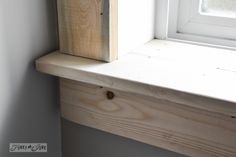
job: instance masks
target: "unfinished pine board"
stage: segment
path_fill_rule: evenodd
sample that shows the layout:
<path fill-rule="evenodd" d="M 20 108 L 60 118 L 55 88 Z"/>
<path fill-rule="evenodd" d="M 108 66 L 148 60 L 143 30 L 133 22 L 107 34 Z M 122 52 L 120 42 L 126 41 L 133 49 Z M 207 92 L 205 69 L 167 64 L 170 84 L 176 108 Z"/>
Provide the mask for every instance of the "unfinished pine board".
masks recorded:
<path fill-rule="evenodd" d="M 77 123 L 156 146 L 194 157 L 234 157 L 236 154 L 236 88 L 236 55 L 234 51 L 205 47 L 174 42 L 154 40 L 134 50 L 118 60 L 111 63 L 106 63 L 80 57 L 76 57 L 55 52 L 41 58 L 36 61 L 37 70 L 45 73 L 63 78 L 60 83 L 62 116 L 67 119 Z M 115 96 L 108 99 L 106 95 L 107 91 L 113 92 Z"/>
<path fill-rule="evenodd" d="M 139 49 L 112 63 L 104 63 L 96 61 L 67 55 L 56 52 L 50 54 L 36 61 L 37 69 L 42 72 L 61 77 L 79 81 L 87 83 L 139 94 L 145 95 L 176 102 L 177 103 L 203 109 L 213 112 L 227 115 L 231 117 L 236 117 L 236 71 L 235 73 L 236 65 L 236 55 L 234 51 L 218 49 L 165 41 L 160 41 L 153 41 Z"/>
<path fill-rule="evenodd" d="M 124 55 L 131 50 L 142 44 L 154 39 L 155 11 L 155 0 L 84 0 L 58 0 L 58 12 L 59 26 L 60 48 L 61 52 L 73 55 L 109 62 L 116 60 L 119 53 L 119 57 Z"/>
<path fill-rule="evenodd" d="M 117 12 L 117 0 L 58 0 L 58 13 L 59 25 L 60 47 L 60 51 L 64 53 L 72 54 L 72 55 L 85 57 L 93 59 L 105 61 L 109 62 L 115 60 L 117 57 L 117 50 L 118 52 L 117 43 L 118 45 L 117 38 Z"/>
<path fill-rule="evenodd" d="M 61 78 L 60 85 L 61 107 L 62 117 L 73 122 L 90 127 L 139 141 L 186 155 L 194 157 L 236 157 L 236 119 L 232 118 L 231 117 L 202 109 L 191 107 L 167 100 L 121 91 L 94 85 L 85 84 L 77 81 L 73 81 Z M 106 95 L 107 91 L 113 92 L 115 97 L 108 99 Z"/>

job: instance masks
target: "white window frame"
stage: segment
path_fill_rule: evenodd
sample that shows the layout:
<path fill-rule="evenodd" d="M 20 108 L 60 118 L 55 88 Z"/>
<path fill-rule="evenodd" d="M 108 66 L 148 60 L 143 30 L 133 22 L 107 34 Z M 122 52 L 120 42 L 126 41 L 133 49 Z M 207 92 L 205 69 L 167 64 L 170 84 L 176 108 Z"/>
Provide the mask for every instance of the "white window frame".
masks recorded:
<path fill-rule="evenodd" d="M 165 39 L 174 40 L 172 39 L 182 40 L 186 42 L 194 42 L 198 44 L 206 44 L 212 46 L 222 47 L 232 49 L 236 49 L 236 18 L 226 17 L 221 16 L 221 17 L 210 14 L 204 13 L 199 13 L 199 0 L 157 0 L 156 27 L 156 38 L 161 39 Z"/>

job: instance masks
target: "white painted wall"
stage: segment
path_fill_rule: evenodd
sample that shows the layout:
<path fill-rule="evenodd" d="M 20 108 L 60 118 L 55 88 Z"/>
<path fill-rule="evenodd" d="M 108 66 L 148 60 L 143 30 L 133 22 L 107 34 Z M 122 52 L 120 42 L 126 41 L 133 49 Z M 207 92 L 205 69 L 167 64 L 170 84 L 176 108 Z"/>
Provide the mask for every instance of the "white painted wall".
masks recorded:
<path fill-rule="evenodd" d="M 151 40 L 154 38 L 155 30 L 154 26 L 155 24 L 155 0 L 118 0 L 118 45 L 119 57 L 130 51 L 138 46 Z"/>

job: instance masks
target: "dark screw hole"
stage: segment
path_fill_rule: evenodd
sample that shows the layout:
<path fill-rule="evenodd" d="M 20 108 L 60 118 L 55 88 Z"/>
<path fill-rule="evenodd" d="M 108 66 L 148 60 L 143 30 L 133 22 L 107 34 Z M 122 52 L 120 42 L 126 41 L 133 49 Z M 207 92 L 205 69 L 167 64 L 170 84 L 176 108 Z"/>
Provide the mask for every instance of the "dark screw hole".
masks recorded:
<path fill-rule="evenodd" d="M 235 119 L 236 117 L 235 116 L 231 116 L 232 119 Z"/>
<path fill-rule="evenodd" d="M 103 13 L 100 13 L 100 15 L 103 15 Z"/>
<path fill-rule="evenodd" d="M 106 94 L 107 98 L 107 99 L 111 100 L 114 99 L 115 96 L 113 92 L 109 91 L 108 90 Z"/>

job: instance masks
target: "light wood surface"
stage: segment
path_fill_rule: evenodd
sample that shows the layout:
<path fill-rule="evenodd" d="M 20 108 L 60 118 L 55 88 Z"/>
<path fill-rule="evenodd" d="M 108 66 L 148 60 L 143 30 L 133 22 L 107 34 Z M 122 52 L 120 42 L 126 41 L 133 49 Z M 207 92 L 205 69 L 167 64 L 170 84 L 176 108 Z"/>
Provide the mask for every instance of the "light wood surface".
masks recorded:
<path fill-rule="evenodd" d="M 185 44 L 176 44 L 171 42 L 169 46 L 167 41 L 163 43 L 158 41 L 158 43 L 156 47 L 146 45 L 138 51 L 129 54 L 115 62 L 109 63 L 104 63 L 87 59 L 61 54 L 57 52 L 48 55 L 37 60 L 37 69 L 42 72 L 61 77 L 88 83 L 125 91 L 154 97 L 172 101 L 181 104 L 214 112 L 236 117 L 236 73 L 234 72 L 236 55 L 232 51 L 220 50 L 209 48 L 204 48 L 197 46 L 189 46 Z M 186 57 L 183 58 L 179 57 L 178 54 Z M 195 53 L 191 52 L 194 50 L 198 51 Z M 184 49 L 187 52 L 180 52 Z M 208 61 L 210 57 L 211 62 Z"/>
<path fill-rule="evenodd" d="M 41 58 L 36 61 L 36 67 L 38 71 L 57 76 L 63 78 L 60 83 L 62 116 L 67 119 L 77 123 L 156 146 L 194 157 L 232 157 L 236 156 L 236 64 L 236 55 L 234 51 L 210 48 L 167 41 L 161 41 L 155 40 L 129 53 L 117 61 L 110 63 L 106 63 L 59 53 L 55 52 Z M 107 91 L 113 92 L 115 97 L 109 100 L 106 96 Z"/>
<path fill-rule="evenodd" d="M 93 85 L 86 84 L 71 80 L 61 79 L 60 86 L 62 117 L 63 117 L 76 123 L 80 124 L 122 136 L 173 151 L 190 156 L 197 157 L 236 157 L 236 119 L 231 117 L 202 109 L 186 106 L 172 101 L 136 94 L 116 90 Z M 114 98 L 110 100 L 106 97 L 106 91 L 110 91 L 114 93 Z"/>
<path fill-rule="evenodd" d="M 117 6 L 117 0 L 58 0 L 58 10 L 60 45 L 60 52 L 66 53 L 77 56 L 80 56 L 93 59 L 110 62 L 117 59 L 117 50 L 118 52 L 117 43 L 117 32 L 118 34 L 117 25 L 118 15 Z"/>

